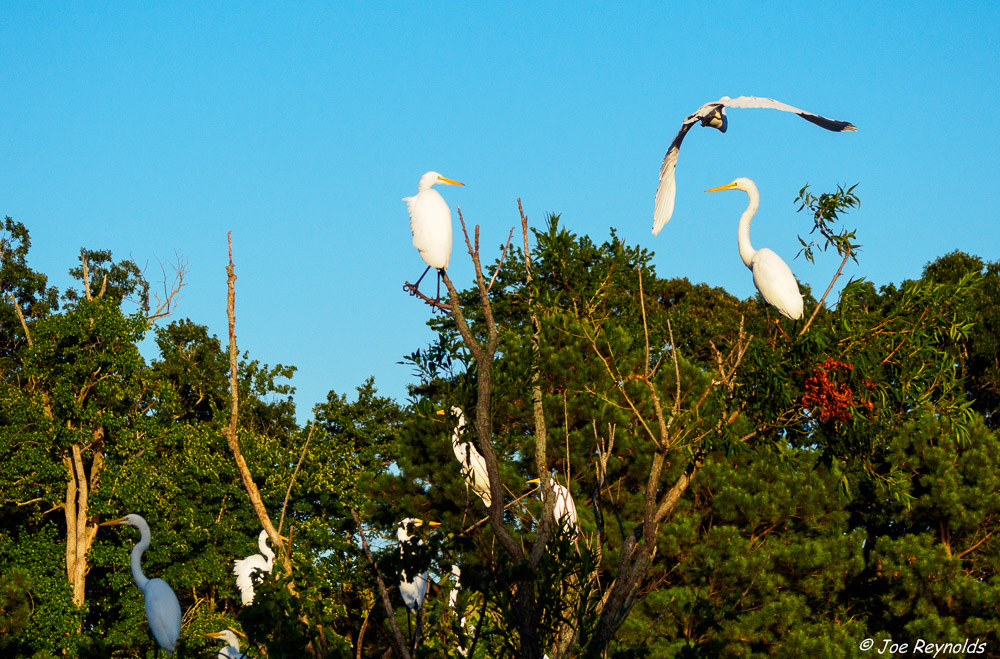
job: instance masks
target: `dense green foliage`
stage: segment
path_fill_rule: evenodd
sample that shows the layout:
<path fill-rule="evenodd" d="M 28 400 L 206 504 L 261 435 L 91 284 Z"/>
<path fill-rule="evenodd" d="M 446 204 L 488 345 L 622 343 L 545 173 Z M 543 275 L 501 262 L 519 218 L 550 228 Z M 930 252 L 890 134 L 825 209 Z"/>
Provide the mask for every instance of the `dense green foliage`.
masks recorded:
<path fill-rule="evenodd" d="M 1000 648 L 1000 366 L 1000 264 L 953 252 L 926 266 L 922 279 L 878 288 L 863 280 L 851 282 L 810 321 L 790 322 L 759 299 L 740 300 L 717 288 L 657 277 L 650 252 L 612 236 L 602 243 L 571 233 L 553 216 L 531 234 L 530 271 L 516 246 L 487 270 L 489 307 L 476 286 L 456 292 L 471 336 L 485 346 L 495 321 L 498 346 L 489 372 L 451 313 L 431 317 L 437 340 L 405 357 L 417 373 L 406 406 L 379 395 L 372 379 L 360 384 L 353 399 L 332 391 L 302 425 L 291 401 L 293 369 L 241 355 L 237 368 L 239 446 L 270 518 L 292 541 L 249 607 L 241 607 L 231 561 L 255 552 L 260 525 L 224 433 L 230 410 L 229 360 L 221 341 L 191 319 L 155 320 L 148 287 L 135 263 L 85 249 L 72 271 L 80 288 L 57 291 L 28 266 L 30 239 L 26 227 L 7 217 L 0 238 L 0 652 L 5 656 L 151 657 L 154 647 L 127 563 L 136 530 L 97 524 L 132 511 L 145 516 L 154 537 L 142 569 L 172 584 L 184 613 L 178 657 L 212 656 L 219 643 L 203 636 L 230 626 L 247 634 L 243 649 L 250 657 L 377 656 L 396 650 L 395 624 L 415 657 L 561 656 L 659 657 L 858 656 L 861 640 L 985 641 L 991 653 Z M 822 252 L 858 259 L 855 231 L 832 229 L 858 200 L 851 189 L 799 196 L 819 239 L 802 243 L 811 268 L 835 270 Z M 465 480 L 452 449 L 453 405 L 468 418 L 459 438 L 495 452 L 505 498 L 497 522 Z M 540 492 L 528 486 L 544 446 L 545 469 L 570 490 L 579 514 L 580 536 L 548 523 Z M 428 567 L 432 581 L 424 608 L 409 620 L 395 583 Z M 441 522 L 415 531 L 425 544 L 398 548 L 394 531 L 404 516 Z M 85 537 L 85 587 L 74 590 L 68 568 L 75 538 Z M 138 346 L 152 333 L 157 355 L 145 360 Z M 818 301 L 806 294 L 807 320 Z M 421 630 L 414 654 L 410 633 Z"/>

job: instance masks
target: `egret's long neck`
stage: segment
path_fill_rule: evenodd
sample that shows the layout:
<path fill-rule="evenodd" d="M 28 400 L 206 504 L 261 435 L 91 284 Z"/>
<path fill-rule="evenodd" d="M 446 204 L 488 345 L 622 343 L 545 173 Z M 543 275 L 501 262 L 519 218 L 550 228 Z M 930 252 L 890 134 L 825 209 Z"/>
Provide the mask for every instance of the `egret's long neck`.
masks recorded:
<path fill-rule="evenodd" d="M 747 267 L 751 267 L 752 259 L 756 251 L 752 246 L 750 241 L 749 232 L 750 224 L 759 206 L 759 195 L 756 189 L 751 188 L 746 191 L 749 197 L 748 206 L 741 216 L 738 231 L 738 238 L 739 252 L 742 260 Z"/>
<path fill-rule="evenodd" d="M 141 558 L 144 552 L 149 546 L 151 542 L 151 537 L 149 529 L 145 527 L 139 527 L 141 535 L 141 539 L 133 548 L 131 552 L 131 569 L 133 578 L 136 585 L 141 591 L 145 592 L 145 587 L 149 580 L 143 573 L 141 567 Z"/>
<path fill-rule="evenodd" d="M 273 550 L 267 545 L 268 538 L 266 534 L 262 534 L 259 539 L 258 546 L 264 558 L 269 570 L 273 565 L 273 561 L 275 554 Z"/>

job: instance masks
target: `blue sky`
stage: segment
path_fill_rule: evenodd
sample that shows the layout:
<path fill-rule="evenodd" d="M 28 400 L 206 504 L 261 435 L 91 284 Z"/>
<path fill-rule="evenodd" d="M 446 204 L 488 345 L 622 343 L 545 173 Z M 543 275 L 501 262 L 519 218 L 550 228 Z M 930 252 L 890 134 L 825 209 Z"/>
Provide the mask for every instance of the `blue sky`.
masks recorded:
<path fill-rule="evenodd" d="M 847 272 L 882 284 L 919 276 L 925 262 L 956 249 L 1000 260 L 998 129 L 993 114 L 1000 98 L 1000 54 L 994 34 L 1000 15 L 997 3 L 794 3 L 638 3 L 626 9 L 607 3 L 506 3 L 488 8 L 459 3 L 254 3 L 3 3 L 0 16 L 0 212 L 27 224 L 32 234 L 31 265 L 64 287 L 81 246 L 131 256 L 159 280 L 159 265 L 180 254 L 190 266 L 177 317 L 189 317 L 225 337 L 226 231 L 234 231 L 239 347 L 263 362 L 295 364 L 300 418 L 331 389 L 350 395 L 371 374 L 384 394 L 403 399 L 410 371 L 396 362 L 428 341 L 427 308 L 400 290 L 425 267 L 412 246 L 403 196 L 414 194 L 420 174 L 432 168 L 467 185 L 441 191 L 469 222 L 481 224 L 484 260 L 493 261 L 517 218 L 518 196 L 535 227 L 554 211 L 570 229 L 603 241 L 612 225 L 626 241 L 653 249 L 658 275 L 708 282 L 745 298 L 755 291 L 736 249 L 736 224 L 746 200 L 742 193 L 704 195 L 701 191 L 746 175 L 757 182 L 763 198 L 750 237 L 782 254 L 800 280 L 822 290 L 838 265 L 833 254 L 812 265 L 794 257 L 809 223 L 791 203 L 805 182 L 818 192 L 857 182 L 863 205 L 847 217 L 864 246 L 859 265 Z M 694 127 L 680 152 L 675 216 L 657 238 L 649 234 L 659 165 L 684 116 L 723 95 L 763 95 L 859 126 L 857 134 L 831 134 L 788 114 L 766 110 L 731 110 L 728 134 Z M 450 272 L 458 282 L 470 282 L 469 260 L 457 239 Z"/>

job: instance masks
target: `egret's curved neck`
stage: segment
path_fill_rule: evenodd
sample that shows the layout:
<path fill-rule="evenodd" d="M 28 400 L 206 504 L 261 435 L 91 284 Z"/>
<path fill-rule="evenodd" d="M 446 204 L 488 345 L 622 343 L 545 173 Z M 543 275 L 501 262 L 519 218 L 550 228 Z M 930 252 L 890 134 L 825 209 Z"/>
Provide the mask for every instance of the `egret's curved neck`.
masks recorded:
<path fill-rule="evenodd" d="M 746 209 L 741 216 L 738 229 L 738 237 L 739 253 L 745 265 L 749 268 L 756 251 L 752 246 L 750 241 L 749 232 L 750 224 L 759 206 L 759 194 L 755 187 L 749 187 L 746 191 L 749 197 L 749 202 Z"/>
<path fill-rule="evenodd" d="M 141 591 L 145 592 L 145 587 L 149 580 L 143 573 L 141 567 L 141 558 L 144 552 L 149 546 L 151 542 L 151 537 L 150 532 L 147 526 L 138 526 L 141 534 L 140 540 L 133 548 L 131 552 L 131 569 L 133 578 L 136 585 Z"/>
<path fill-rule="evenodd" d="M 268 565 L 271 566 L 275 555 L 274 551 L 267 545 L 268 537 L 265 532 L 259 536 L 258 546 Z"/>

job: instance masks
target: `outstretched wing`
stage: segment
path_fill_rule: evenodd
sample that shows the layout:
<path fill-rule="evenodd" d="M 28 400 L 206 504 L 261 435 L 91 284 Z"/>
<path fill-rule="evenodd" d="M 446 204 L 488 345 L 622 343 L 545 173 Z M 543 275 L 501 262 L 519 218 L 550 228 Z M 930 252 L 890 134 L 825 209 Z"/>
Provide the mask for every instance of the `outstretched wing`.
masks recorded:
<path fill-rule="evenodd" d="M 747 96 L 733 98 L 724 97 L 718 101 L 728 107 L 741 108 L 757 108 L 774 109 L 794 113 L 806 120 L 825 129 L 836 132 L 856 132 L 858 128 L 849 122 L 832 119 L 800 109 L 770 98 Z"/>
<path fill-rule="evenodd" d="M 657 235 L 671 217 L 674 208 L 676 187 L 674 174 L 681 144 L 690 128 L 699 120 L 697 113 L 686 118 L 685 121 L 668 148 L 661 166 L 658 188 L 655 196 L 653 235 Z"/>
<path fill-rule="evenodd" d="M 233 573 L 236 577 L 236 581 L 237 587 L 241 593 L 241 599 L 244 606 L 248 605 L 253 602 L 254 594 L 254 573 L 259 572 L 269 571 L 269 567 L 264 557 L 259 554 L 254 554 L 243 559 L 239 559 L 234 561 Z"/>

